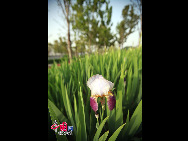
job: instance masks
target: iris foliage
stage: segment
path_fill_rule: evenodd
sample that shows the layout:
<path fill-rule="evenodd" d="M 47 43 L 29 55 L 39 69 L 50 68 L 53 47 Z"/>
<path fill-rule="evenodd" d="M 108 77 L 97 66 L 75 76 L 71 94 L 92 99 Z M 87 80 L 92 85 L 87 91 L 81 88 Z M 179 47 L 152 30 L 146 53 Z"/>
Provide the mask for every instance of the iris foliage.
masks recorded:
<path fill-rule="evenodd" d="M 49 129 L 55 120 L 60 124 L 66 121 L 68 126 L 73 126 L 73 135 L 59 135 L 56 133 L 57 140 L 74 140 L 83 141 L 90 140 L 99 141 L 111 140 L 109 141 L 120 140 L 142 140 L 141 132 L 142 134 L 142 47 L 137 48 L 125 50 L 117 50 L 109 49 L 106 53 L 102 54 L 85 55 L 85 57 L 80 59 L 78 58 L 70 64 L 66 61 L 60 62 L 61 66 L 57 66 L 55 62 L 49 70 L 48 68 L 48 111 L 49 117 L 48 119 Z M 114 90 L 112 91 L 116 98 L 116 107 L 110 112 L 107 106 L 107 101 L 105 104 L 105 110 L 103 110 L 98 97 L 99 109 L 98 111 L 99 115 L 99 124 L 96 129 L 97 120 L 93 111 L 90 106 L 90 99 L 91 93 L 86 84 L 88 79 L 95 74 L 100 74 L 106 79 L 114 83 Z M 53 130 L 47 134 L 55 133 Z"/>

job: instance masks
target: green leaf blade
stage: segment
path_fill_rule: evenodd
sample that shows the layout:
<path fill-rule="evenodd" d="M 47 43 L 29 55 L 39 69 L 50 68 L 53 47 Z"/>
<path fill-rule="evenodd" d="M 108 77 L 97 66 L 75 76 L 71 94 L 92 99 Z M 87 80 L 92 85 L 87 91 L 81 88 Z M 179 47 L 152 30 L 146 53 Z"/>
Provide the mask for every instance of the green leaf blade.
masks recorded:
<path fill-rule="evenodd" d="M 105 141 L 109 133 L 109 131 L 105 132 L 99 139 L 99 141 Z"/>
<path fill-rule="evenodd" d="M 98 141 L 98 139 L 102 130 L 102 129 L 106 122 L 109 117 L 106 117 L 100 125 L 96 133 L 95 134 L 93 141 Z"/>
<path fill-rule="evenodd" d="M 84 104 L 82 94 L 81 88 L 80 86 L 79 99 L 78 97 L 79 101 L 78 104 L 79 102 L 79 117 L 80 125 L 81 127 L 80 126 L 81 130 L 81 140 L 83 141 L 87 141 L 86 125 L 85 119 L 85 115 Z"/>
<path fill-rule="evenodd" d="M 113 133 L 113 134 L 109 139 L 108 141 L 115 141 L 121 130 L 124 126 L 126 123 L 122 125 Z"/>
<path fill-rule="evenodd" d="M 135 110 L 129 122 L 128 127 L 125 127 L 127 128 L 123 131 L 124 135 L 123 133 L 123 138 L 128 139 L 129 139 L 134 136 L 140 126 L 142 122 L 142 99 L 139 104 Z"/>

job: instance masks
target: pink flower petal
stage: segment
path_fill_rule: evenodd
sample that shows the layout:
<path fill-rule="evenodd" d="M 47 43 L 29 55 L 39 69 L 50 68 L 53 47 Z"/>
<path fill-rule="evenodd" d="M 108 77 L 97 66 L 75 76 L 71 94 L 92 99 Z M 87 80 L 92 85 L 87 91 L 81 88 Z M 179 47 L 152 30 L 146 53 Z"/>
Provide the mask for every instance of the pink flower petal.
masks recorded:
<path fill-rule="evenodd" d="M 95 98 L 91 97 L 90 98 L 90 105 L 92 109 L 96 112 L 98 109 L 98 104 Z"/>
<path fill-rule="evenodd" d="M 107 102 L 108 107 L 110 111 L 113 110 L 114 106 L 115 108 L 116 101 L 115 96 L 109 96 Z"/>

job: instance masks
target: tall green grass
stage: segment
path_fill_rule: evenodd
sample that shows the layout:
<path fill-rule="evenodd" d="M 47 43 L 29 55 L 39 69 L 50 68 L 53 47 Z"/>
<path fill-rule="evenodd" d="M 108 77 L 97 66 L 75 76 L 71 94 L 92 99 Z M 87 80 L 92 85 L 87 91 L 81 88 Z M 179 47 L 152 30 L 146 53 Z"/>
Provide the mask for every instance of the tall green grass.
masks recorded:
<path fill-rule="evenodd" d="M 78 58 L 70 64 L 66 61 L 62 61 L 58 67 L 55 62 L 52 66 L 48 71 L 48 108 L 52 123 L 55 119 L 59 123 L 66 122 L 73 127 L 73 135 L 67 136 L 61 136 L 57 134 L 56 137 L 59 140 L 63 139 L 64 140 L 76 140 L 80 141 L 93 140 L 111 140 L 122 140 L 141 139 L 142 125 L 142 55 L 142 47 L 138 48 L 125 50 L 115 50 L 111 49 L 107 52 L 103 54 L 99 54 L 87 55 L 83 58 L 80 59 Z M 86 84 L 88 79 L 92 76 L 98 74 L 100 74 L 106 79 L 114 83 L 114 88 L 113 92 L 116 98 L 116 107 L 110 112 L 108 108 L 106 102 L 104 113 L 103 113 L 101 104 L 98 101 L 99 109 L 98 111 L 99 115 L 99 126 L 97 130 L 96 126 L 97 120 L 96 120 L 94 111 L 90 108 L 90 99 L 91 93 L 89 89 Z"/>

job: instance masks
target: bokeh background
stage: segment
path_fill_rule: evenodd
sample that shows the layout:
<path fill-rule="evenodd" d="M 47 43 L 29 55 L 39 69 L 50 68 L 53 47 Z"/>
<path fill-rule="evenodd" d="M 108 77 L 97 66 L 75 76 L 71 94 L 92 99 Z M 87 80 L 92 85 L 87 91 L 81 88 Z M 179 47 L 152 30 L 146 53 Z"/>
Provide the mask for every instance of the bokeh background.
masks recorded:
<path fill-rule="evenodd" d="M 142 5 L 141 1 L 135 0 L 84 0 L 71 0 L 66 2 L 71 4 L 69 4 L 69 10 L 67 14 L 66 8 L 63 0 L 48 0 L 48 52 L 49 60 L 57 58 L 67 57 L 72 58 L 75 56 L 80 56 L 86 54 L 90 54 L 97 51 L 101 52 L 105 49 L 111 47 L 117 48 L 121 48 L 137 47 L 139 44 L 141 35 L 142 13 Z M 49 64 L 52 62 L 50 60 Z"/>

